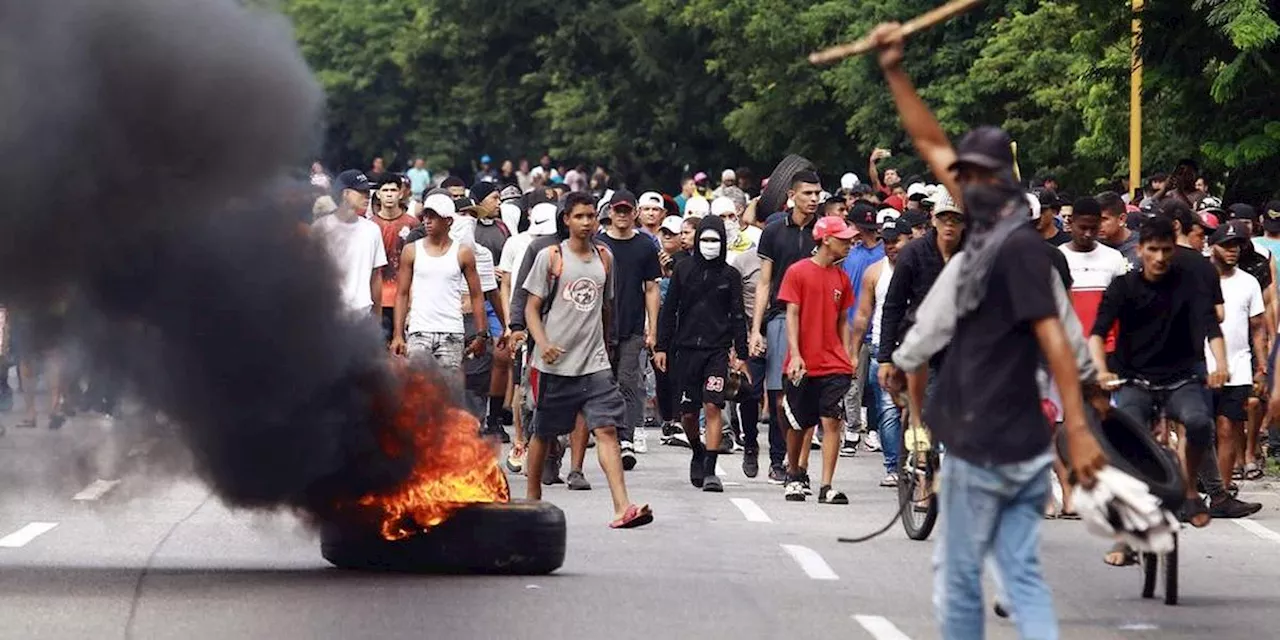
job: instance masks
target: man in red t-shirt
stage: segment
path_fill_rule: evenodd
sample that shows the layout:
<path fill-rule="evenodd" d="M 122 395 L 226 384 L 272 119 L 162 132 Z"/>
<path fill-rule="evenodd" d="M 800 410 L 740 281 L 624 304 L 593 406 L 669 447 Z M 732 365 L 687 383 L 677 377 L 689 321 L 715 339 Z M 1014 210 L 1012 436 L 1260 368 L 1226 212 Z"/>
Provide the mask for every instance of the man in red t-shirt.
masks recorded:
<path fill-rule="evenodd" d="M 388 262 L 385 272 L 389 274 L 398 273 L 400 257 L 404 247 L 406 238 L 420 221 L 408 214 L 405 207 L 400 178 L 397 174 L 385 173 L 377 186 L 376 201 L 372 208 L 371 220 L 377 224 L 380 228 Z M 396 278 L 390 276 L 383 279 L 383 287 L 380 295 L 382 308 L 382 325 L 385 342 L 389 345 L 393 339 L 394 313 L 398 283 Z"/>
<path fill-rule="evenodd" d="M 800 467 L 800 453 L 807 448 L 819 421 L 823 428 L 822 444 L 823 472 L 818 498 L 822 504 L 848 504 L 847 495 L 831 487 L 841 442 L 844 397 L 851 383 L 853 372 L 851 343 L 845 326 L 854 298 L 850 278 L 837 263 L 849 254 L 851 243 L 858 233 L 840 217 L 823 217 L 815 224 L 813 235 L 818 246 L 812 258 L 794 263 L 786 272 L 777 299 L 787 304 L 786 322 L 790 351 L 785 362 L 783 418 L 787 426 L 787 477 L 784 494 L 787 501 L 804 501 L 809 485 L 807 470 Z"/>

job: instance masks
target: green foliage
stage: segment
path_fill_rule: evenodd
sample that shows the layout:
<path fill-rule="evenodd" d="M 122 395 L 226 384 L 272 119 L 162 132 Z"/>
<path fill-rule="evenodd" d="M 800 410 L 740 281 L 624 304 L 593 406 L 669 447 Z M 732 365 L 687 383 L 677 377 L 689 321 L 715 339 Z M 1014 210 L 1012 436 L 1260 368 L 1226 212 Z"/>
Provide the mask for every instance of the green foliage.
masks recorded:
<path fill-rule="evenodd" d="M 550 152 L 557 159 L 607 164 L 634 186 L 672 189 L 680 172 L 749 164 L 764 173 L 788 151 L 807 155 L 830 175 L 852 169 L 865 176 L 867 153 L 878 145 L 897 152 L 885 163 L 909 174 L 924 170 L 912 153 L 872 55 L 817 68 L 804 61 L 809 51 L 860 36 L 880 21 L 909 18 L 937 5 L 939 0 L 586 0 L 567 9 L 527 0 L 280 0 L 293 21 L 302 50 L 330 95 L 325 154 L 330 163 L 362 166 L 379 153 L 395 164 L 423 154 L 435 168 L 469 169 L 477 156 L 514 157 Z M 1111 0 L 992 0 L 978 11 L 911 38 L 905 65 L 947 132 L 958 134 L 977 124 L 1000 124 L 1018 140 L 1024 177 L 1054 173 L 1076 193 L 1088 193 L 1127 173 L 1130 18 L 1128 3 Z M 1257 199 L 1271 195 L 1267 182 L 1280 168 L 1280 101 L 1270 100 L 1280 62 L 1280 27 L 1265 0 L 1209 0 L 1149 2 L 1144 13 L 1144 163 L 1148 172 L 1169 167 L 1182 157 L 1196 157 L 1213 182 L 1237 196 Z"/>

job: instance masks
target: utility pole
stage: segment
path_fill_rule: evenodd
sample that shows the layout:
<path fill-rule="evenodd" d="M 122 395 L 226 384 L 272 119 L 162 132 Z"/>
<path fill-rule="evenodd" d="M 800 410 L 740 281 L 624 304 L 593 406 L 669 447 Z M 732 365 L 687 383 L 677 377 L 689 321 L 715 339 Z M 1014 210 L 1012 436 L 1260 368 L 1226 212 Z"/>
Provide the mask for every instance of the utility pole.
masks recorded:
<path fill-rule="evenodd" d="M 1143 65 L 1139 50 L 1141 42 L 1142 30 L 1140 15 L 1144 5 L 1144 0 L 1130 0 L 1133 14 L 1131 29 L 1130 121 L 1129 152 L 1129 188 L 1131 193 L 1142 186 L 1142 99 Z"/>

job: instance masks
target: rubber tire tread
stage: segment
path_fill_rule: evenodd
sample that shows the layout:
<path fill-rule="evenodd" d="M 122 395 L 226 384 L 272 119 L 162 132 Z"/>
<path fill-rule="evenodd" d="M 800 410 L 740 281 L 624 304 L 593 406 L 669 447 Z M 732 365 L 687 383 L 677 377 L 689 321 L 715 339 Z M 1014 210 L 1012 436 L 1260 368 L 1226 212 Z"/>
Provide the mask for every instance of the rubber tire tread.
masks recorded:
<path fill-rule="evenodd" d="M 1100 420 L 1095 410 L 1087 404 L 1085 408 L 1087 421 L 1107 459 L 1109 465 L 1147 483 L 1151 494 L 1158 498 L 1166 509 L 1174 511 L 1181 507 L 1184 497 L 1184 486 L 1176 457 L 1152 437 L 1149 426 L 1140 424 L 1128 415 L 1118 410 L 1112 410 L 1105 421 Z M 1069 469 L 1071 465 L 1066 439 L 1066 429 L 1059 429 L 1056 440 L 1057 449 L 1060 457 Z M 1122 448 L 1128 455 L 1121 455 Z"/>
<path fill-rule="evenodd" d="M 801 171 L 812 170 L 816 168 L 812 162 L 802 156 L 795 154 L 789 154 L 781 160 L 770 175 L 766 187 L 763 191 L 757 204 L 756 213 L 759 220 L 764 221 L 770 215 L 784 209 L 792 178 Z"/>
<path fill-rule="evenodd" d="M 542 575 L 552 573 L 564 563 L 566 544 L 566 520 L 563 511 L 549 503 L 516 501 L 511 503 L 473 505 L 461 510 L 429 531 L 396 541 L 384 540 L 375 526 L 362 526 L 367 523 L 326 523 L 321 525 L 321 554 L 328 561 L 339 568 L 378 571 L 453 574 Z"/>
<path fill-rule="evenodd" d="M 938 496 L 936 492 L 931 493 L 923 520 L 918 528 L 915 524 L 914 497 L 914 488 L 919 479 L 914 469 L 908 466 L 910 457 L 907 453 L 905 438 L 907 429 L 905 426 L 900 433 L 899 480 L 898 488 L 899 496 L 899 505 L 903 527 L 909 539 L 923 541 L 928 539 L 935 525 L 938 515 Z M 936 466 L 937 456 L 934 452 L 929 457 L 934 468 L 933 474 L 941 472 Z"/>

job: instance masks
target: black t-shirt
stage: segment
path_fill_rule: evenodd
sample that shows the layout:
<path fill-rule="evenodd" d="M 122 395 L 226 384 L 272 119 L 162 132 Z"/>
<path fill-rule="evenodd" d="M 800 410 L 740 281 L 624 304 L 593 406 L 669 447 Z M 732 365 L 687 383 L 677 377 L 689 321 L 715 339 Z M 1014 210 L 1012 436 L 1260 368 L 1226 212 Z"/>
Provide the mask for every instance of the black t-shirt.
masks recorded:
<path fill-rule="evenodd" d="M 622 339 L 637 335 L 643 335 L 646 317 L 645 298 L 645 283 L 656 282 L 662 276 L 657 251 L 649 237 L 637 232 L 630 239 L 622 240 L 613 238 L 606 234 L 600 234 L 599 240 L 610 248 L 614 256 L 615 307 L 614 322 L 617 338 Z"/>
<path fill-rule="evenodd" d="M 1055 247 L 1057 247 L 1070 242 L 1071 238 L 1070 234 L 1060 230 L 1058 230 L 1056 234 L 1047 240 L 1048 243 Z"/>
<path fill-rule="evenodd" d="M 1269 259 L 1258 252 L 1252 243 L 1246 243 L 1242 248 L 1239 258 L 1238 267 L 1258 280 L 1260 286 L 1264 291 L 1272 284 L 1272 272 Z"/>
<path fill-rule="evenodd" d="M 1171 268 L 1181 269 L 1193 275 L 1194 286 L 1198 295 L 1210 300 L 1212 305 L 1223 305 L 1224 301 L 1220 281 L 1220 276 L 1210 260 L 1202 254 L 1188 247 L 1178 245 L 1175 249 Z M 1202 343 L 1205 337 L 1202 332 L 1197 339 Z"/>
<path fill-rule="evenodd" d="M 1050 428 L 1042 410 L 1036 376 L 1041 351 L 1033 329 L 1033 321 L 1058 315 L 1050 278 L 1059 276 L 1054 269 L 1049 251 L 1039 233 L 1029 226 L 1014 232 L 1001 247 L 990 272 L 986 294 L 977 309 L 959 320 L 939 372 L 938 386 L 925 411 L 926 420 L 950 454 L 975 464 L 1006 464 L 1029 460 L 1050 450 Z"/>
<path fill-rule="evenodd" d="M 812 255 L 816 247 L 816 242 L 813 237 L 813 231 L 818 216 L 813 216 L 803 227 L 795 224 L 791 215 L 787 215 L 783 218 L 769 223 L 762 233 L 757 252 L 760 258 L 769 260 L 772 264 L 769 298 L 769 304 L 765 317 L 766 322 L 775 316 L 785 312 L 785 305 L 778 304 L 777 297 L 786 269 L 795 263 Z"/>
<path fill-rule="evenodd" d="M 1132 271 L 1112 281 L 1104 293 L 1091 334 L 1104 338 L 1118 320 L 1119 326 L 1113 360 L 1116 374 L 1123 378 L 1137 377 L 1155 384 L 1166 384 L 1189 378 L 1200 370 L 1204 357 L 1204 339 L 1222 336 L 1211 299 L 1201 293 L 1198 274 L 1174 265 L 1164 277 L 1154 282 L 1148 281 L 1141 272 Z"/>

